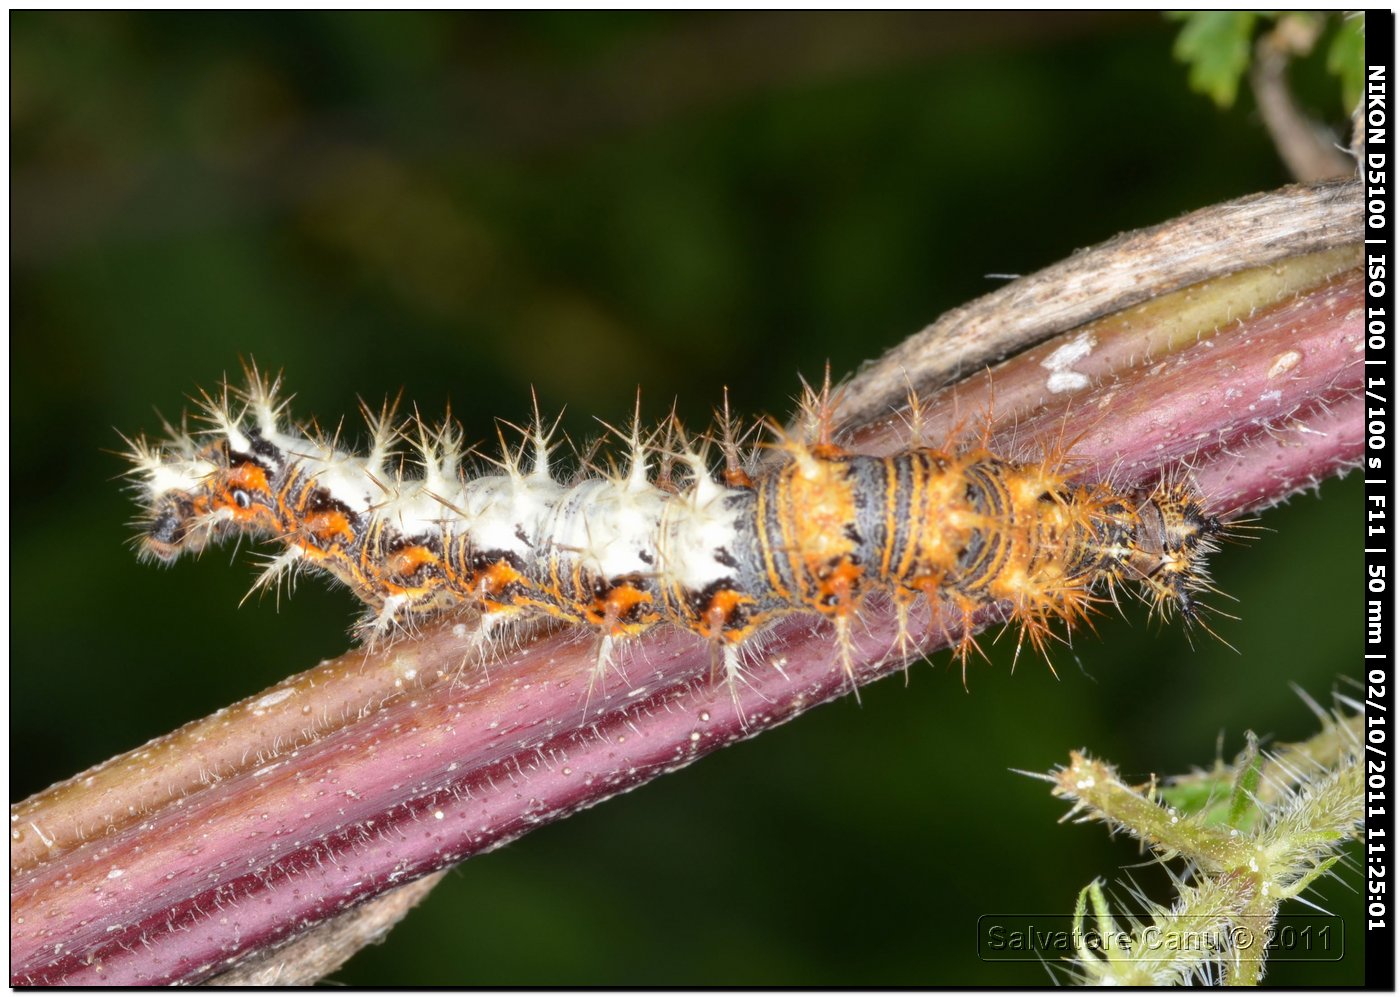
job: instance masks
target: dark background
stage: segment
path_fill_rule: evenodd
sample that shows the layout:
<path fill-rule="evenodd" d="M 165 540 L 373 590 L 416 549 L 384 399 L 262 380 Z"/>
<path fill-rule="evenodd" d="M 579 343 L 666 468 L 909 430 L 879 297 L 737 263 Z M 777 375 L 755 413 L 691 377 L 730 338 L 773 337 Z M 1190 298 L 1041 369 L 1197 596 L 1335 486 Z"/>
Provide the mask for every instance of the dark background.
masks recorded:
<path fill-rule="evenodd" d="M 355 606 L 349 594 L 307 581 L 289 604 L 240 600 L 252 577 L 247 555 L 219 551 L 166 572 L 138 564 L 124 545 L 134 509 L 120 484 L 117 429 L 149 430 L 248 356 L 285 371 L 300 414 L 334 418 L 398 390 L 432 414 L 449 400 L 473 439 L 488 437 L 494 416 L 524 417 L 532 384 L 576 438 L 628 414 L 637 384 L 652 418 L 671 406 L 701 425 L 726 384 L 739 411 L 787 414 L 799 373 L 849 372 L 952 307 L 998 286 L 987 274 L 1029 272 L 1122 231 L 1287 181 L 1247 96 L 1227 113 L 1190 91 L 1171 50 L 1175 27 L 1151 15 L 460 15 L 438 14 L 167 15 L 15 13 L 12 27 L 11 780 L 15 799 L 343 651 Z M 1212 763 L 1219 734 L 1233 755 L 1246 728 L 1287 741 L 1317 729 L 1292 684 L 1322 700 L 1357 664 L 1359 483 L 1354 476 L 1263 516 L 1270 532 L 1217 558 L 1219 585 L 1241 601 L 1221 632 L 1240 652 L 1150 625 L 1135 611 L 1054 655 L 1059 677 L 1033 661 L 1010 676 L 1005 646 L 971 669 L 969 694 L 944 655 L 863 693 L 461 867 L 381 946 L 361 954 L 334 979 L 363 984 L 1036 984 L 1048 980 L 1042 965 L 980 963 L 973 928 L 981 912 L 1070 913 L 1078 890 L 1096 876 L 1133 879 L 1164 900 L 1166 876 L 1102 827 L 1056 823 L 1067 808 L 1013 768 L 1044 771 L 1081 746 L 1118 763 L 1133 781 Z M 1274 964 L 1274 984 L 1360 982 L 1360 930 L 1356 920 L 1346 965 Z M 1359 918 L 1358 874 L 1347 868 L 1312 893 L 1325 908 Z M 1306 68 L 1298 85 L 1314 113 L 1341 120 L 1335 85 Z"/>

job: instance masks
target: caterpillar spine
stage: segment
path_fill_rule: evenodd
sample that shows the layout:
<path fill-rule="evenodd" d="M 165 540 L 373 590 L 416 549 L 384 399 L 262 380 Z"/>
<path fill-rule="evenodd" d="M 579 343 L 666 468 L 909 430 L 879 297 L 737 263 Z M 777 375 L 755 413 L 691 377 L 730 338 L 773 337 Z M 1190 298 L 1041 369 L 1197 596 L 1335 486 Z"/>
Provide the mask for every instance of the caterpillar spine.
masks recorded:
<path fill-rule="evenodd" d="M 542 617 L 591 628 L 598 634 L 598 675 L 607 668 L 614 645 L 659 625 L 679 626 L 709 642 L 726 679 L 741 678 L 744 654 L 776 619 L 796 613 L 816 613 L 834 625 L 840 662 L 853 681 L 850 630 L 871 592 L 891 598 L 899 618 L 898 654 L 909 655 L 908 614 L 922 601 L 944 611 L 965 671 L 977 611 L 997 606 L 1039 653 L 1057 635 L 1056 620 L 1074 628 L 1128 584 L 1159 614 L 1203 625 L 1199 593 L 1212 590 L 1205 563 L 1223 530 L 1182 476 L 1168 476 L 1146 495 L 1073 480 L 1061 451 L 1024 463 L 994 453 L 986 440 L 967 448 L 915 446 L 885 458 L 849 453 L 834 441 L 830 385 L 804 391 L 800 438 L 773 427 L 775 460 L 745 459 L 725 402 L 717 434 L 691 439 L 673 418 L 663 430 L 644 437 L 637 418 L 628 432 L 610 431 L 625 444 L 624 465 L 600 471 L 589 460 L 572 483 L 555 477 L 556 432 L 538 414 L 512 446 L 501 423 L 491 473 L 473 474 L 466 466 L 462 430 L 449 417 L 434 428 L 417 415 L 399 423 L 393 405 L 366 415 L 371 441 L 365 457 L 340 449 L 339 437 L 290 423 L 280 383 L 250 368 L 246 387 L 203 398 L 203 432 L 168 429 L 166 440 L 130 442 L 131 473 L 143 507 L 138 544 L 143 555 L 166 563 L 240 533 L 274 539 L 280 546 L 253 588 L 275 587 L 303 570 L 321 571 L 345 583 L 367 607 L 361 629 L 369 639 L 448 611 L 472 613 L 488 638 L 504 624 Z M 707 453 L 716 443 L 724 459 L 722 472 L 711 471 Z"/>

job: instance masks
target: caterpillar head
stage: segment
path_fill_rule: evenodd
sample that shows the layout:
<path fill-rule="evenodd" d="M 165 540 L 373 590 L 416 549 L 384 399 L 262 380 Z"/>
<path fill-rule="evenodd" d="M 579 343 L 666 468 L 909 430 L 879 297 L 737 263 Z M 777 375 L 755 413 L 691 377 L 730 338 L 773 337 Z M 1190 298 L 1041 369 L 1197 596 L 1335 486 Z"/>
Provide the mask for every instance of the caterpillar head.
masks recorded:
<path fill-rule="evenodd" d="M 136 466 L 132 472 L 145 509 L 137 524 L 142 528 L 137 541 L 142 556 L 168 563 L 187 551 L 196 553 L 230 533 L 269 531 L 277 527 L 276 497 L 270 486 L 267 468 L 255 457 L 235 451 L 226 437 L 198 448 L 187 435 L 153 447 L 139 441 L 131 447 Z"/>
<path fill-rule="evenodd" d="M 201 393 L 194 418 L 209 428 L 192 434 L 185 419 L 177 429 L 166 422 L 166 439 L 154 444 L 143 438 L 129 440 L 126 455 L 133 465 L 129 472 L 145 513 L 137 520 L 142 532 L 135 538 L 142 556 L 168 563 L 187 551 L 195 553 L 233 533 L 272 533 L 279 528 L 278 498 L 272 482 L 285 463 L 287 451 L 302 441 L 279 430 L 288 399 L 280 396 L 280 376 L 266 377 L 250 362 L 245 366 L 246 386 L 238 388 L 226 381 L 217 393 Z"/>

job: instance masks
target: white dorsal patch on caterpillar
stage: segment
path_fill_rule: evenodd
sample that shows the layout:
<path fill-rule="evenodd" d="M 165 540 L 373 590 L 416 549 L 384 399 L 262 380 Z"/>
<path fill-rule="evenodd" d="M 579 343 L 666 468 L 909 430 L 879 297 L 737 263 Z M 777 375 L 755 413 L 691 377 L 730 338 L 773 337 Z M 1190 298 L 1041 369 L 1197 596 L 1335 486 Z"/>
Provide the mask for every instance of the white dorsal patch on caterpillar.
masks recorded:
<path fill-rule="evenodd" d="M 614 645 L 659 625 L 681 627 L 712 643 L 716 667 L 732 682 L 767 627 L 787 614 L 818 614 L 832 623 L 848 676 L 850 631 L 866 596 L 878 591 L 892 600 L 903 624 L 913 606 L 925 600 L 962 627 L 956 648 L 964 663 L 975 644 L 970 621 L 979 610 L 995 606 L 1020 627 L 1020 639 L 1042 653 L 1060 621 L 1072 628 L 1126 584 L 1135 587 L 1159 616 L 1175 612 L 1203 626 L 1198 593 L 1211 590 L 1205 564 L 1223 530 L 1182 475 L 1168 475 L 1149 493 L 1124 493 L 1105 483 L 1077 483 L 1062 449 L 1026 463 L 998 455 L 986 445 L 911 448 L 883 458 L 849 453 L 835 442 L 830 385 L 804 391 L 799 437 L 773 426 L 772 460 L 745 459 L 726 402 L 717 433 L 693 441 L 673 419 L 661 432 L 611 431 L 623 444 L 620 464 L 588 460 L 572 482 L 559 478 L 553 459 L 557 426 L 547 427 L 537 411 L 526 430 L 504 424 L 487 474 L 468 468 L 461 429 L 450 418 L 432 427 L 418 416 L 396 423 L 393 405 L 368 416 L 372 442 L 365 456 L 340 449 L 338 439 L 289 422 L 279 382 L 249 370 L 246 387 L 203 396 L 205 431 L 131 443 L 132 474 L 143 506 L 139 544 L 143 555 L 167 562 L 241 533 L 268 538 L 281 546 L 256 585 L 277 587 L 284 577 L 311 569 L 343 581 L 367 607 L 362 633 L 371 638 L 445 612 L 471 613 L 487 637 L 505 623 L 547 618 L 590 628 L 598 635 L 598 672 L 607 669 Z M 721 471 L 712 471 L 706 457 L 714 443 L 724 458 Z"/>

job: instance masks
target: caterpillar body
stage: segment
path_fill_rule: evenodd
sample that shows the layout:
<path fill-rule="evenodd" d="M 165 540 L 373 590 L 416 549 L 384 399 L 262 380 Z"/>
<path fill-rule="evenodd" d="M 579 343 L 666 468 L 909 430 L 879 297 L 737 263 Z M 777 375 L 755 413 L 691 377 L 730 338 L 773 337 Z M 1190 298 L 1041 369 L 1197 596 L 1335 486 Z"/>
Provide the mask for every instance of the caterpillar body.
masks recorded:
<path fill-rule="evenodd" d="M 973 614 L 995 605 L 1038 650 L 1053 634 L 1056 620 L 1073 627 L 1128 583 L 1158 612 L 1200 621 L 1199 593 L 1210 588 L 1205 562 L 1223 529 L 1185 480 L 1168 477 L 1146 494 L 1075 481 L 1062 451 L 1028 462 L 997 455 L 987 445 L 910 448 L 882 458 L 847 452 L 833 440 L 831 387 L 804 391 L 802 439 L 775 428 L 765 461 L 743 453 L 726 408 L 717 433 L 690 439 L 675 421 L 647 437 L 633 424 L 621 463 L 563 482 L 554 473 L 555 434 L 538 416 L 513 445 L 502 430 L 491 474 L 468 470 L 461 428 L 449 419 L 439 426 L 367 412 L 371 444 L 364 456 L 341 450 L 337 439 L 289 423 L 279 381 L 250 370 L 246 386 L 203 399 L 205 431 L 170 430 L 165 440 L 129 443 L 142 510 L 138 543 L 144 555 L 166 562 L 237 534 L 274 538 L 279 546 L 257 583 L 275 587 L 287 575 L 314 568 L 347 584 L 368 609 L 363 628 L 370 637 L 445 612 L 468 612 L 488 635 L 503 623 L 543 617 L 592 628 L 598 634 L 600 671 L 616 642 L 663 624 L 687 629 L 710 643 L 728 679 L 741 673 L 744 650 L 781 616 L 816 613 L 833 623 L 843 666 L 850 674 L 849 631 L 868 595 L 882 592 L 898 610 L 902 640 L 910 609 L 925 600 L 961 626 L 955 638 L 964 663 L 973 643 Z M 706 459 L 715 446 L 724 457 L 719 472 Z"/>

